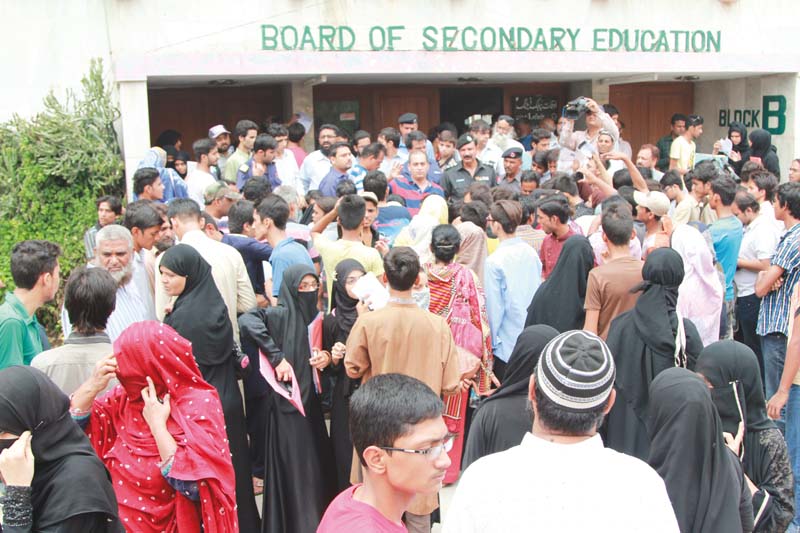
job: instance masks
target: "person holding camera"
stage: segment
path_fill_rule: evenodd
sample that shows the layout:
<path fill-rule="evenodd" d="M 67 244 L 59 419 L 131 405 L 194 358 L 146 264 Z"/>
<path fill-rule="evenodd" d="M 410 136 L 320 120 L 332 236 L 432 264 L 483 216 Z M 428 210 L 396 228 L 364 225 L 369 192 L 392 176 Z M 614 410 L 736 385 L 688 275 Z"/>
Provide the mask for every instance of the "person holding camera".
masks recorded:
<path fill-rule="evenodd" d="M 619 138 L 619 130 L 613 120 L 596 101 L 587 97 L 581 97 L 568 103 L 564 109 L 564 116 L 570 119 L 563 125 L 559 138 L 559 143 L 561 147 L 576 151 L 587 149 L 597 153 L 597 140 L 602 129 L 610 132 L 616 148 Z M 586 120 L 586 130 L 573 131 L 575 121 L 585 114 Z"/>

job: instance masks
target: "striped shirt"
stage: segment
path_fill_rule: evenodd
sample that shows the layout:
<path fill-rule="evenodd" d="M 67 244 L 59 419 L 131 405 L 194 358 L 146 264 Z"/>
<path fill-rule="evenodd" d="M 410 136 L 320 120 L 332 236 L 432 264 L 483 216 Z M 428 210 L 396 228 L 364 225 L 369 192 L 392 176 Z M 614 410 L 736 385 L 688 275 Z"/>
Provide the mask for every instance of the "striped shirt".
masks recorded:
<path fill-rule="evenodd" d="M 784 281 L 778 290 L 769 292 L 762 300 L 759 315 L 756 333 L 763 336 L 772 333 L 781 333 L 788 336 L 790 301 L 791 295 L 800 276 L 800 251 L 798 247 L 800 239 L 800 222 L 787 231 L 780 240 L 771 261 L 771 265 L 780 266 L 784 271 L 783 277 Z"/>
<path fill-rule="evenodd" d="M 421 189 L 414 181 L 401 177 L 391 181 L 390 185 L 392 193 L 401 196 L 406 202 L 405 206 L 411 215 L 414 216 L 419 212 L 421 204 L 424 198 L 429 195 L 434 194 L 445 197 L 442 187 L 429 181 L 427 187 Z"/>

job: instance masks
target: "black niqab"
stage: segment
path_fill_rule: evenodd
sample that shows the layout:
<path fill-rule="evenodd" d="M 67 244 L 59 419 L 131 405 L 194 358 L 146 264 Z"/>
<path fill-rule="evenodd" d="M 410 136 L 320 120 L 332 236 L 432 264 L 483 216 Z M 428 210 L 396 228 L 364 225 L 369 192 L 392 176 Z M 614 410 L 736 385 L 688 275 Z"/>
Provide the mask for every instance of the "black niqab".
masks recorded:
<path fill-rule="evenodd" d="M 210 266 L 194 248 L 185 244 L 179 244 L 172 247 L 165 252 L 160 265 L 180 276 L 186 276 L 185 288 L 175 301 L 172 311 L 165 317 L 164 322 L 172 327 L 182 336 L 191 342 L 195 359 L 199 365 L 213 366 L 232 361 L 234 342 L 233 332 L 227 308 L 213 279 Z"/>
<path fill-rule="evenodd" d="M 696 374 L 680 367 L 663 371 L 650 385 L 649 431 L 652 442 L 648 462 L 663 478 L 678 521 L 681 532 L 717 533 L 752 530 L 752 506 L 749 510 L 750 520 L 749 528 L 743 527 L 742 516 L 746 516 L 740 509 L 744 481 L 738 460 L 725 444 L 722 434 L 722 425 L 712 402 L 708 387 Z"/>
<path fill-rule="evenodd" d="M 318 315 L 317 302 L 317 291 L 309 292 L 300 292 L 299 286 L 302 279 L 307 276 L 312 276 L 318 282 L 319 278 L 313 268 L 304 264 L 298 264 L 290 267 L 284 271 L 279 294 L 279 306 L 253 310 L 242 315 L 239 320 L 242 332 L 253 340 L 274 367 L 281 362 L 278 358 L 285 358 L 291 365 L 301 390 L 304 407 L 308 410 L 314 389 L 311 367 L 308 362 L 311 355 L 308 327 Z M 287 400 L 279 403 L 281 409 L 288 413 L 298 412 Z M 280 353 L 270 355 L 270 349 L 278 348 Z"/>
<path fill-rule="evenodd" d="M 645 343 L 656 355 L 673 359 L 678 322 L 676 311 L 679 287 L 684 278 L 684 266 L 680 254 L 670 248 L 658 248 L 649 254 L 642 270 L 643 281 L 639 288 L 642 292 L 633 309 L 633 320 Z"/>
<path fill-rule="evenodd" d="M 333 286 L 332 311 L 335 310 L 336 326 L 337 331 L 334 335 L 336 342 L 340 342 L 345 343 L 348 335 L 358 317 L 357 309 L 358 300 L 349 296 L 346 287 L 346 279 L 352 272 L 357 271 L 363 274 L 367 272 L 362 264 L 356 260 L 352 259 L 345 259 L 337 264 L 335 271 L 336 275 Z"/>
<path fill-rule="evenodd" d="M 731 382 L 739 381 L 742 385 L 746 409 L 746 429 L 747 433 L 762 431 L 776 427 L 767 415 L 766 404 L 758 362 L 754 352 L 744 344 L 731 340 L 723 340 L 711 344 L 702 351 L 697 361 L 696 371 L 704 376 L 715 389 L 729 388 Z"/>
<path fill-rule="evenodd" d="M 616 450 L 646 460 L 649 447 L 646 424 L 650 382 L 661 372 L 675 366 L 675 352 L 678 321 L 676 310 L 679 286 L 684 276 L 683 260 L 677 252 L 669 248 L 658 248 L 649 253 L 642 271 L 643 282 L 635 289 L 642 291 L 633 309 L 618 316 L 611 323 L 607 343 L 614 357 L 617 369 L 615 384 L 617 398 L 602 429 L 607 446 Z M 695 327 L 687 318 L 683 322 L 686 339 L 685 353 L 688 367 L 693 370 L 696 358 L 702 349 L 702 343 Z"/>
<path fill-rule="evenodd" d="M 751 158 L 755 157 L 761 159 L 761 163 L 764 168 L 773 173 L 776 177 L 780 178 L 780 169 L 778 156 L 771 142 L 771 134 L 765 129 L 759 128 L 751 131 L 749 135 L 749 139 L 751 144 Z"/>
<path fill-rule="evenodd" d="M 37 531 L 60 524 L 70 518 L 85 514 L 98 513 L 105 515 L 110 519 L 108 531 L 121 531 L 118 521 L 118 507 L 110 476 L 84 433 L 69 415 L 69 398 L 43 373 L 28 366 L 13 366 L 0 371 L 0 430 L 18 435 L 26 431 L 32 431 L 31 447 L 35 460 L 34 475 L 32 483 L 33 529 Z"/>
<path fill-rule="evenodd" d="M 560 332 L 583 328 L 585 317 L 584 303 L 589 272 L 594 266 L 594 256 L 592 248 L 587 238 L 577 235 L 566 240 L 552 272 L 536 291 L 529 307 L 525 326 L 541 324 L 549 325 Z"/>

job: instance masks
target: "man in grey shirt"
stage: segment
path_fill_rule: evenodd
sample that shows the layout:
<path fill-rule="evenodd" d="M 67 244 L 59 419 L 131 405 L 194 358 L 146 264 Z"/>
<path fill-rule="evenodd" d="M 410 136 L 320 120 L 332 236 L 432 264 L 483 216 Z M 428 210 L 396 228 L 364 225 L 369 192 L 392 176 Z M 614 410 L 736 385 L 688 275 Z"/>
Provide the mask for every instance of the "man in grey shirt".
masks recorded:
<path fill-rule="evenodd" d="M 32 360 L 31 366 L 42 371 L 67 395 L 72 394 L 82 384 L 91 377 L 97 362 L 113 353 L 112 343 L 105 331 L 108 319 L 114 310 L 116 303 L 117 282 L 109 272 L 102 268 L 81 267 L 73 270 L 66 285 L 64 306 L 73 329 L 62 346 L 41 353 Z M 114 387 L 118 381 L 112 379 L 107 390 Z"/>

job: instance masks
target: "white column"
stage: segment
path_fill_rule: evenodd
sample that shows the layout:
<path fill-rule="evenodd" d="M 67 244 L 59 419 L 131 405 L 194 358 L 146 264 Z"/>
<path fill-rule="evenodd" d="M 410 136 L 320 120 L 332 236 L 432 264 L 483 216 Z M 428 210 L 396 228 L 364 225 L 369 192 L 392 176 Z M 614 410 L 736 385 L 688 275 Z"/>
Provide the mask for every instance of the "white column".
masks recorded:
<path fill-rule="evenodd" d="M 290 115 L 293 113 L 305 112 L 310 117 L 314 118 L 313 97 L 313 87 L 305 84 L 303 81 L 294 81 L 290 83 L 289 92 L 289 102 L 290 108 L 286 114 Z M 315 150 L 315 136 L 316 128 L 320 125 L 312 124 L 312 128 L 306 135 L 303 140 L 303 149 L 310 153 Z"/>
<path fill-rule="evenodd" d="M 125 165 L 126 187 L 127 196 L 129 200 L 133 198 L 133 176 L 140 161 L 150 146 L 149 117 L 149 109 L 146 80 L 136 81 L 125 81 L 119 83 L 119 99 L 121 115 L 122 132 L 121 145 Z"/>

